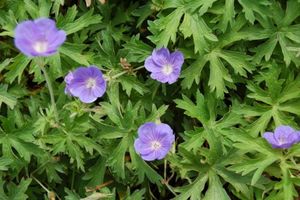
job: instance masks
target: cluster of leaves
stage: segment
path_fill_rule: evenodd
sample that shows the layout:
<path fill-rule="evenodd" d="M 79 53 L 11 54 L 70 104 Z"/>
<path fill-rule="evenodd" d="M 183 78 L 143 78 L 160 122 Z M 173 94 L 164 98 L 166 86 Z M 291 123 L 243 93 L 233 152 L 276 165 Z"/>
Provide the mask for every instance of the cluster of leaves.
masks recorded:
<path fill-rule="evenodd" d="M 280 199 L 291 200 L 297 197 L 300 185 L 299 172 L 300 145 L 295 145 L 289 150 L 274 150 L 260 135 L 268 130 L 272 130 L 279 125 L 289 125 L 297 129 L 300 121 L 300 77 L 298 68 L 300 64 L 300 0 L 262 0 L 258 1 L 244 0 L 154 0 L 132 1 L 111 0 L 107 1 L 35 0 L 2 0 L 0 4 L 0 172 L 0 199 L 70 199 L 176 199 L 180 200 L 245 199 Z M 54 92 L 60 120 L 55 121 L 55 114 L 50 104 L 50 97 L 37 59 L 27 58 L 14 47 L 13 41 L 14 29 L 17 23 L 27 19 L 35 19 L 39 17 L 49 17 L 56 20 L 58 28 L 67 31 L 67 40 L 55 55 L 44 59 L 55 90 Z M 144 162 L 132 147 L 140 124 L 158 119 L 169 124 L 175 132 L 176 140 L 173 148 L 164 161 Z M 106 95 L 92 104 L 84 104 L 65 95 L 63 78 L 71 69 L 92 64 L 99 66 L 109 81 Z M 172 85 L 162 84 L 150 79 L 146 69 L 137 70 L 154 48 L 163 46 L 184 52 L 185 60 L 180 79 Z"/>

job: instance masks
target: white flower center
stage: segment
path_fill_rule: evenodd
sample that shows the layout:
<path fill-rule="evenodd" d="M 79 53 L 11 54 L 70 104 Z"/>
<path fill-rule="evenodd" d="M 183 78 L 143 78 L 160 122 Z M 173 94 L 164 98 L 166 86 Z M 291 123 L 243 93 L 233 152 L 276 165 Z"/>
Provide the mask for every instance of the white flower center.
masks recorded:
<path fill-rule="evenodd" d="M 163 66 L 162 71 L 165 75 L 169 75 L 173 72 L 173 68 L 171 64 L 167 64 Z"/>
<path fill-rule="evenodd" d="M 86 82 L 86 87 L 89 88 L 94 88 L 96 85 L 96 80 L 92 78 L 89 78 Z"/>
<path fill-rule="evenodd" d="M 153 150 L 157 150 L 160 149 L 161 145 L 162 146 L 160 142 L 158 141 L 155 141 L 151 142 L 151 147 Z"/>
<path fill-rule="evenodd" d="M 286 138 L 284 136 L 280 136 L 282 137 L 279 137 L 279 141 L 278 141 L 280 145 L 287 143 L 286 142 Z"/>
<path fill-rule="evenodd" d="M 48 43 L 44 41 L 39 41 L 35 43 L 33 47 L 36 52 L 39 53 L 45 53 L 47 51 L 48 47 Z"/>

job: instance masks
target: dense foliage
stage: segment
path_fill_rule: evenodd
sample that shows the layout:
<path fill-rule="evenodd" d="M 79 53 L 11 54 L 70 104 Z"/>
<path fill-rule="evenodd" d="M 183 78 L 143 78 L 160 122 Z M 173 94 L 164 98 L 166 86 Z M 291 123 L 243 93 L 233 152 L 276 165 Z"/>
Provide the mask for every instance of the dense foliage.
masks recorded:
<path fill-rule="evenodd" d="M 77 0 L 0 0 L 0 175 L 0 200 L 79 199 L 125 199 L 226 200 L 231 199 L 256 200 L 291 200 L 297 198 L 300 184 L 299 171 L 300 143 L 288 149 L 275 149 L 261 136 L 265 131 L 272 131 L 280 125 L 288 125 L 298 130 L 300 121 L 300 76 L 299 72 L 300 58 L 300 0 L 127 0 Z M 42 59 L 29 57 L 21 53 L 14 45 L 14 29 L 21 21 L 46 17 L 56 20 L 57 27 L 67 33 L 67 39 L 56 54 Z M 138 128 L 144 123 L 159 121 L 169 124 L 175 132 L 175 142 L 169 154 L 162 160 L 144 161 L 134 148 Z M 107 86 L 105 94 L 95 102 L 87 104 L 65 94 L 64 76 L 80 66 L 98 65 L 106 78 Z M 154 48 L 164 47 L 183 52 L 185 58 L 180 77 L 174 84 L 164 84 L 152 79 L 146 69 L 141 67 Z M 53 86 L 58 116 L 50 100 L 50 95 L 41 66 L 41 60 L 48 71 Z"/>

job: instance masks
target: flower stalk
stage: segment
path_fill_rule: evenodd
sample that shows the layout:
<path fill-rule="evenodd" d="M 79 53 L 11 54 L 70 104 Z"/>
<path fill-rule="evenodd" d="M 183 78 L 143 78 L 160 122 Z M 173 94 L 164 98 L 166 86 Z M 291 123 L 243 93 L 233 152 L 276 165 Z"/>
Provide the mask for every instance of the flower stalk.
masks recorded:
<path fill-rule="evenodd" d="M 116 79 L 117 78 L 127 73 L 128 73 L 128 71 L 125 71 L 121 72 L 111 77 L 110 76 L 110 80 Z M 144 66 L 140 66 L 140 67 L 135 68 L 131 71 L 133 72 L 137 71 L 143 68 L 144 68 Z"/>
<path fill-rule="evenodd" d="M 38 62 L 38 64 L 40 68 L 43 73 L 48 89 L 50 96 L 52 109 L 53 109 L 55 120 L 57 122 L 59 121 L 57 108 L 56 105 L 53 89 L 51 81 L 46 69 L 45 66 L 44 61 L 43 63 L 42 58 L 40 58 Z"/>

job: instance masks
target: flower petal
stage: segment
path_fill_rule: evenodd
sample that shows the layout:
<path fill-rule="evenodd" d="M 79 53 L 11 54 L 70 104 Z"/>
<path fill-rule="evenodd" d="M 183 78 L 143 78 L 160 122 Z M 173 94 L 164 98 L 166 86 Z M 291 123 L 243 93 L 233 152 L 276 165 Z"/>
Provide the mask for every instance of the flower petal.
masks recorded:
<path fill-rule="evenodd" d="M 49 45 L 49 49 L 55 49 L 53 50 L 57 51 L 57 48 L 63 44 L 65 42 L 66 38 L 66 32 L 61 30 L 59 31 L 55 34 L 51 36 L 49 36 L 48 41 Z"/>
<path fill-rule="evenodd" d="M 49 31 L 56 30 L 56 25 L 54 20 L 46 18 L 40 18 L 35 20 L 34 21 L 35 26 L 36 24 L 37 29 L 41 31 L 41 32 L 45 30 Z"/>
<path fill-rule="evenodd" d="M 74 76 L 72 72 L 70 72 L 66 75 L 68 76 L 65 76 L 64 81 L 68 84 L 72 83 L 71 82 L 74 78 Z"/>
<path fill-rule="evenodd" d="M 161 139 L 166 139 L 172 143 L 174 142 L 175 138 L 175 136 L 174 136 L 172 128 L 167 124 L 163 123 L 159 123 L 161 124 L 157 124 L 156 129 L 156 131 Z"/>
<path fill-rule="evenodd" d="M 162 66 L 166 64 L 170 64 L 169 60 L 170 54 L 169 50 L 168 49 L 163 47 L 164 48 L 156 49 L 152 52 L 152 58 L 155 64 L 159 66 Z"/>
<path fill-rule="evenodd" d="M 166 156 L 169 152 L 170 148 L 168 147 L 161 147 L 156 153 L 157 158 L 156 159 L 160 160 L 166 157 Z"/>
<path fill-rule="evenodd" d="M 268 142 L 269 143 L 272 145 L 278 145 L 278 142 L 275 140 L 274 135 L 272 132 L 266 132 L 265 134 L 264 132 L 263 138 L 265 138 Z"/>
<path fill-rule="evenodd" d="M 95 86 L 96 87 L 92 89 L 92 93 L 95 97 L 99 97 L 98 98 L 103 96 L 105 92 L 105 88 L 104 90 L 103 87 Z"/>
<path fill-rule="evenodd" d="M 151 73 L 150 77 L 153 79 L 158 81 L 162 83 L 167 83 L 169 79 L 168 80 L 168 76 L 165 75 L 161 72 L 153 72 L 155 73 Z"/>
<path fill-rule="evenodd" d="M 277 127 L 274 132 L 275 136 L 278 134 L 284 133 L 282 134 L 288 134 L 296 131 L 291 127 L 289 126 L 280 125 L 282 126 Z"/>
<path fill-rule="evenodd" d="M 95 97 L 92 93 L 91 89 L 85 89 L 87 90 L 82 90 L 81 94 L 78 96 L 80 100 L 81 101 L 85 103 L 91 103 L 95 101 L 96 99 L 97 101 L 97 97 Z"/>
<path fill-rule="evenodd" d="M 145 64 L 144 65 L 147 71 L 148 70 L 150 72 L 160 72 L 162 68 L 162 66 L 158 65 L 153 61 L 152 56 L 148 57 L 145 61 Z"/>
<path fill-rule="evenodd" d="M 174 51 L 176 52 L 171 53 L 170 58 L 170 62 L 173 66 L 175 68 L 181 69 L 182 65 L 184 62 L 184 58 L 183 54 L 179 51 Z"/>
<path fill-rule="evenodd" d="M 69 89 L 72 95 L 78 97 L 79 97 L 84 90 L 87 90 L 85 83 L 83 82 L 77 81 L 77 83 L 75 79 L 73 82 L 72 82 L 68 85 L 69 87 Z"/>
<path fill-rule="evenodd" d="M 138 131 L 138 135 L 140 139 L 144 142 L 150 142 L 154 140 L 155 140 L 156 128 L 156 124 L 152 122 L 148 122 L 144 124 L 139 127 Z"/>
<path fill-rule="evenodd" d="M 154 151 L 152 149 L 150 143 L 150 142 L 145 143 L 145 142 L 142 141 L 138 138 L 137 138 L 134 143 L 134 145 L 135 151 L 139 154 L 148 154 Z"/>
<path fill-rule="evenodd" d="M 142 155 L 141 154 L 142 159 L 148 161 L 152 161 L 157 159 L 157 155 L 155 151 L 152 152 L 148 154 Z"/>

